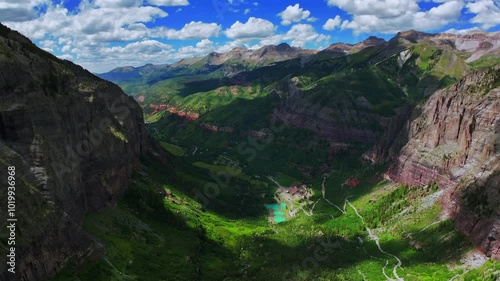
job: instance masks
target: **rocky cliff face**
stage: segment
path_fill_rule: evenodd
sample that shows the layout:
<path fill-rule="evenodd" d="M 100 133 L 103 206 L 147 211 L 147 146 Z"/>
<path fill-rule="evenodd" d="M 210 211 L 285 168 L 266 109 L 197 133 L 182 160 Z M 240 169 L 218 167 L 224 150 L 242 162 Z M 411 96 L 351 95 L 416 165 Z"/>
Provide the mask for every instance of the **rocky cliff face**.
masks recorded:
<path fill-rule="evenodd" d="M 468 75 L 452 86 L 433 95 L 422 108 L 422 113 L 411 124 L 409 130 L 409 140 L 400 153 L 395 165 L 391 169 L 388 174 L 390 177 L 411 185 L 425 185 L 431 182 L 437 182 L 443 188 L 455 186 L 462 178 L 475 177 L 486 171 L 490 171 L 497 163 L 500 150 L 498 146 L 500 122 L 500 89 L 497 84 L 500 79 L 499 67 L 495 69 L 478 72 Z"/>
<path fill-rule="evenodd" d="M 453 85 L 434 94 L 425 105 L 414 110 L 409 119 L 394 121 L 393 130 L 386 131 L 386 138 L 371 152 L 364 155 L 375 161 L 394 161 L 386 176 L 391 179 L 409 185 L 425 185 L 436 182 L 441 189 L 447 190 L 443 205 L 451 217 L 455 218 L 457 227 L 488 255 L 500 260 L 500 191 L 499 187 L 500 157 L 500 66 L 495 68 L 476 72 L 466 76 Z"/>
<path fill-rule="evenodd" d="M 315 101 L 303 91 L 297 87 L 298 79 L 296 78 L 286 79 L 286 81 L 281 88 L 274 89 L 272 95 L 280 99 L 281 103 L 273 110 L 272 118 L 279 120 L 288 126 L 310 130 L 332 141 L 339 142 L 358 142 L 372 144 L 378 131 L 374 128 L 370 128 L 369 123 L 372 120 L 376 120 L 381 119 L 376 115 L 361 109 L 368 101 L 362 97 L 354 101 L 343 96 L 337 97 L 337 104 L 334 106 L 328 106 L 321 102 Z"/>
<path fill-rule="evenodd" d="M 70 260 L 77 262 L 86 258 L 98 257 L 102 252 L 102 247 L 81 229 L 84 213 L 112 206 L 128 184 L 137 158 L 148 151 L 149 147 L 141 109 L 135 101 L 123 93 L 118 86 L 102 80 L 80 67 L 69 62 L 60 60 L 48 53 L 39 49 L 26 38 L 0 24 L 0 166 L 2 186 L 7 186 L 7 166 L 16 166 L 17 233 L 16 242 L 16 275 L 6 272 L 5 254 L 1 257 L 0 280 L 44 280 L 61 270 Z M 2 237 L 6 237 L 5 231 L 6 213 L 2 211 Z M 2 189 L 0 196 L 2 202 L 6 202 L 6 190 Z M 4 244 L 7 240 L 2 238 L 0 243 Z"/>

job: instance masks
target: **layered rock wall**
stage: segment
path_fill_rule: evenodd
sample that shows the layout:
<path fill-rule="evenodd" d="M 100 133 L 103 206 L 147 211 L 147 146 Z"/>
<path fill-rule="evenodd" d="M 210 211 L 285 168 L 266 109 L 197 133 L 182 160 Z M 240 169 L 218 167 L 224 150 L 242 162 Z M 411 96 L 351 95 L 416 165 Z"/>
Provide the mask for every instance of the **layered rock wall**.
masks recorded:
<path fill-rule="evenodd" d="M 442 189 L 446 190 L 442 205 L 450 216 L 455 219 L 456 227 L 466 235 L 487 255 L 500 260 L 500 111 L 500 66 L 472 73 L 466 76 L 453 85 L 432 95 L 425 105 L 415 108 L 406 121 L 394 119 L 394 130 L 387 130 L 384 137 L 373 149 L 365 154 L 365 158 L 375 162 L 383 162 L 390 163 L 390 167 L 386 174 L 387 178 L 407 185 L 420 186 L 435 183 Z"/>

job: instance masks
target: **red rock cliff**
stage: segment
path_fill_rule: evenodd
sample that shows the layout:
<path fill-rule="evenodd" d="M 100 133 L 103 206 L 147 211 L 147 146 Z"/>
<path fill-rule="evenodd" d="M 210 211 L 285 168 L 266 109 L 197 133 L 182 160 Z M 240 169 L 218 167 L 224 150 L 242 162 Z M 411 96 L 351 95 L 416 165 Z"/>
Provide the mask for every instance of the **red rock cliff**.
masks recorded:
<path fill-rule="evenodd" d="M 421 107 L 415 109 L 412 120 L 407 122 L 399 122 L 400 130 L 396 130 L 390 135 L 386 135 L 386 139 L 407 140 L 406 144 L 396 141 L 383 140 L 374 150 L 364 155 L 371 160 L 388 160 L 393 163 L 385 176 L 391 179 L 409 185 L 425 185 L 431 183 L 437 183 L 441 189 L 446 189 L 446 195 L 442 205 L 455 220 L 457 228 L 470 238 L 476 246 L 493 258 L 500 259 L 500 113 L 500 65 L 492 69 L 484 70 L 467 75 L 455 84 L 446 89 L 437 92 Z"/>

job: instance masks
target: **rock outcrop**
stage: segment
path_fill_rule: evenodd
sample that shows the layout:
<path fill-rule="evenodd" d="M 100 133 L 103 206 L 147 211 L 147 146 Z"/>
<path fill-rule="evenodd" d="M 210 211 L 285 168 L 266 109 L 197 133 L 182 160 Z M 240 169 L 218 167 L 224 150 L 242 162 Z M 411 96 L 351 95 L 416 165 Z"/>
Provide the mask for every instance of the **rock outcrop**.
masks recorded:
<path fill-rule="evenodd" d="M 500 137 L 500 66 L 472 73 L 466 76 L 453 85 L 432 95 L 424 105 L 407 114 L 408 119 L 395 120 L 393 130 L 388 130 L 383 140 L 376 145 L 374 150 L 365 154 L 365 157 L 375 162 L 393 162 L 386 175 L 389 179 L 413 186 L 425 185 L 435 183 L 442 189 L 446 190 L 443 206 L 450 216 L 455 219 L 457 228 L 470 238 L 476 246 L 489 256 L 500 260 Z"/>
<path fill-rule="evenodd" d="M 382 122 L 382 117 L 367 110 L 359 110 L 359 108 L 367 107 L 371 106 L 365 98 L 361 97 L 354 101 L 349 99 L 345 96 L 339 95 L 335 105 L 326 105 L 320 102 L 315 101 L 297 86 L 298 78 L 292 78 L 290 79 L 284 79 L 282 85 L 274 89 L 271 95 L 279 99 L 281 103 L 272 111 L 272 119 L 279 120 L 288 126 L 292 127 L 305 129 L 316 133 L 326 138 L 331 141 L 344 143 L 355 142 L 369 144 L 373 144 L 380 127 L 378 122 Z M 376 120 L 377 129 L 368 122 Z"/>
<path fill-rule="evenodd" d="M 0 280 L 41 281 L 53 276 L 72 260 L 77 267 L 81 261 L 102 255 L 103 248 L 81 228 L 81 223 L 86 212 L 98 210 L 114 205 L 118 196 L 122 194 L 130 181 L 134 166 L 139 156 L 150 150 L 141 109 L 134 99 L 124 94 L 118 86 L 103 80 L 71 62 L 61 60 L 38 48 L 30 40 L 0 24 L 0 166 L 2 186 L 7 186 L 7 166 L 16 166 L 16 216 L 18 220 L 16 234 L 16 275 L 6 271 L 5 254 L 0 259 Z M 1 237 L 5 237 L 6 212 L 1 211 Z M 7 202 L 6 187 L 0 190 L 0 201 Z M 2 248 L 6 248 L 5 239 L 1 239 Z"/>
<path fill-rule="evenodd" d="M 486 171 L 491 171 L 498 161 L 500 150 L 498 143 L 500 136 L 500 89 L 496 84 L 500 79 L 499 67 L 490 70 L 477 72 L 466 76 L 454 85 L 433 95 L 422 109 L 422 113 L 411 123 L 409 133 L 408 142 L 401 151 L 395 165 L 388 171 L 388 176 L 394 179 L 410 185 L 425 185 L 431 182 L 437 182 L 443 188 L 453 187 L 462 179 L 479 176 Z"/>

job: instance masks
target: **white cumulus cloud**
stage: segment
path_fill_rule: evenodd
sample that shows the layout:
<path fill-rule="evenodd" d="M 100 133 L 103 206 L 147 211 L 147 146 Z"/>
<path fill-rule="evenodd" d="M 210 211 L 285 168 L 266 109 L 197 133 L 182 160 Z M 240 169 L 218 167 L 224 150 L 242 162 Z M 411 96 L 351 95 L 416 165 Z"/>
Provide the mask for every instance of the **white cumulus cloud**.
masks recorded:
<path fill-rule="evenodd" d="M 185 24 L 183 28 L 179 30 L 170 29 L 165 32 L 165 37 L 169 39 L 179 39 L 183 40 L 198 39 L 214 37 L 218 36 L 221 29 L 221 26 L 215 23 L 205 23 L 200 21 L 196 22 L 192 21 L 189 23 Z"/>
<path fill-rule="evenodd" d="M 500 11 L 499 4 L 495 4 L 493 0 L 479 0 L 474 2 L 470 2 L 465 5 L 469 13 L 473 13 L 477 15 L 471 19 L 471 22 L 474 23 L 480 24 L 482 28 L 487 29 L 496 26 L 500 25 Z"/>
<path fill-rule="evenodd" d="M 188 0 L 148 0 L 148 3 L 158 6 L 186 6 L 190 4 Z"/>
<path fill-rule="evenodd" d="M 324 25 L 322 26 L 324 30 L 330 31 L 334 30 L 341 25 L 342 21 L 341 17 L 338 14 L 336 17 L 332 19 L 333 18 L 328 19 Z"/>
<path fill-rule="evenodd" d="M 341 25 L 341 29 L 352 29 L 355 34 L 376 32 L 387 33 L 394 33 L 403 30 L 413 29 L 422 30 L 435 30 L 443 27 L 459 19 L 464 3 L 462 0 L 446 0 L 432 1 L 440 4 L 426 11 L 422 10 L 418 4 L 418 0 L 328 0 L 328 5 L 338 7 L 352 15 L 352 20 L 344 20 Z"/>
<path fill-rule="evenodd" d="M 262 46 L 269 45 L 276 45 L 284 41 L 289 41 L 291 46 L 298 47 L 305 47 L 305 45 L 309 43 L 316 44 L 322 43 L 330 40 L 330 36 L 318 33 L 312 25 L 308 24 L 294 24 L 286 33 L 278 34 L 261 39 L 259 43 L 251 47 L 254 48 L 258 48 Z"/>
<path fill-rule="evenodd" d="M 43 6 L 48 4 L 50 0 L 4 0 L 0 2 L 0 21 L 15 21 L 17 22 L 29 20 L 36 18 L 38 10 Z"/>
<path fill-rule="evenodd" d="M 284 40 L 291 40 L 291 45 L 298 47 L 304 47 L 307 43 L 312 42 L 320 43 L 321 42 L 329 39 L 331 37 L 321 34 L 317 33 L 313 26 L 309 24 L 295 24 L 283 37 Z"/>
<path fill-rule="evenodd" d="M 142 0 L 96 0 L 94 3 L 95 6 L 100 7 L 110 7 L 114 8 L 123 7 L 131 7 L 138 6 L 142 4 Z"/>
<path fill-rule="evenodd" d="M 299 22 L 299 21 L 307 19 L 310 15 L 311 14 L 309 10 L 304 10 L 302 7 L 301 9 L 298 3 L 293 6 L 289 6 L 282 12 L 278 14 L 281 18 L 282 19 L 281 24 L 284 25 L 289 25 L 294 22 Z"/>
<path fill-rule="evenodd" d="M 191 21 L 178 30 L 164 26 L 157 26 L 149 27 L 148 24 L 159 18 L 163 18 L 168 16 L 167 12 L 158 7 L 149 5 L 153 0 L 104 0 L 82 1 L 75 11 L 70 11 L 62 4 L 53 4 L 44 0 L 0 0 L 0 21 L 4 24 L 19 31 L 33 40 L 41 47 L 63 58 L 70 59 L 96 72 L 103 72 L 118 66 L 129 65 L 143 65 L 147 63 L 162 63 L 171 62 L 190 55 L 201 54 L 206 50 L 210 50 L 212 42 L 206 38 L 218 36 L 222 27 L 215 23 L 206 23 L 198 21 Z M 203 39 L 193 47 L 194 51 L 183 54 L 168 44 L 160 41 L 164 39 L 186 40 Z M 27 13 L 22 17 L 14 18 L 3 15 L 7 11 L 11 12 L 24 6 L 35 12 L 34 17 Z M 184 0 L 167 1 L 163 0 L 154 0 L 157 5 L 178 5 L 190 3 Z M 45 5 L 43 10 L 37 10 L 40 5 Z"/>
<path fill-rule="evenodd" d="M 244 23 L 239 22 L 241 21 L 236 21 L 230 28 L 225 31 L 226 36 L 233 39 L 252 38 L 261 38 L 269 36 L 273 34 L 276 28 L 273 23 L 267 20 L 259 18 L 251 17 Z"/>
<path fill-rule="evenodd" d="M 214 50 L 214 45 L 212 41 L 208 39 L 204 39 L 200 41 L 194 46 L 185 46 L 178 49 L 179 53 L 184 57 L 197 57 L 205 55 Z"/>

